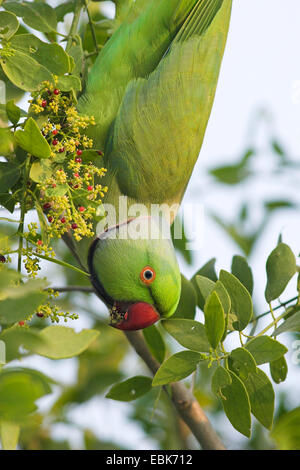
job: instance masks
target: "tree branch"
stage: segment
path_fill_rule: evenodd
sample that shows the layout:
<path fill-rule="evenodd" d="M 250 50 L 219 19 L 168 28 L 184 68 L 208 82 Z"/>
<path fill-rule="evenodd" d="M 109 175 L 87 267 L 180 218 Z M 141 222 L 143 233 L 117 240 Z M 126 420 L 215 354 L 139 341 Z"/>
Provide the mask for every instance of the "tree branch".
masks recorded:
<path fill-rule="evenodd" d="M 226 448 L 212 427 L 207 417 L 197 401 L 188 389 L 182 383 L 174 383 L 171 385 L 172 393 L 172 400 L 175 407 L 180 416 L 187 425 L 204 450 L 225 450 Z M 146 364 L 154 376 L 160 366 L 160 365 L 152 355 L 149 350 L 147 345 L 140 331 L 125 332 L 125 334 L 128 340 L 137 353 Z"/>
<path fill-rule="evenodd" d="M 99 51 L 96 34 L 93 21 L 90 14 L 88 6 L 88 1 L 86 0 L 84 0 L 85 7 L 88 17 L 89 24 L 92 36 L 95 49 L 95 52 L 98 53 Z"/>
<path fill-rule="evenodd" d="M 78 292 L 91 293 L 95 293 L 95 291 L 92 287 L 86 286 L 79 286 L 74 285 L 74 286 L 55 287 L 50 286 L 52 290 L 63 293 L 66 292 Z"/>
<path fill-rule="evenodd" d="M 77 31 L 78 26 L 82 8 L 83 8 L 82 0 L 77 0 L 75 7 L 73 19 L 69 33 L 68 38 L 66 49 L 67 53 L 68 52 L 73 42 L 73 38 Z"/>

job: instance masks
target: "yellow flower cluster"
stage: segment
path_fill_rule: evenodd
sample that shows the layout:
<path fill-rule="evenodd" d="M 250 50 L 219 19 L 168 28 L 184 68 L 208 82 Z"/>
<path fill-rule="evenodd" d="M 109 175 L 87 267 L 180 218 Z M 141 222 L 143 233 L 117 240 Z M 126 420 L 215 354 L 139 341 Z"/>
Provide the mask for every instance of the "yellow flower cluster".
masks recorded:
<path fill-rule="evenodd" d="M 42 132 L 51 149 L 50 161 L 51 167 L 51 177 L 45 178 L 44 182 L 37 185 L 40 195 L 40 203 L 49 223 L 46 234 L 51 238 L 59 238 L 67 232 L 71 231 L 75 239 L 79 241 L 84 237 L 94 237 L 93 227 L 96 211 L 107 191 L 107 187 L 100 184 L 99 180 L 106 174 L 106 168 L 99 168 L 98 159 L 102 158 L 103 154 L 100 150 L 93 149 L 93 140 L 83 132 L 89 127 L 95 124 L 94 117 L 80 115 L 76 109 L 73 92 L 63 92 L 59 90 L 57 79 L 54 85 L 49 82 L 43 82 L 41 89 L 33 95 L 30 108 L 34 113 L 41 114 Z M 88 152 L 92 152 L 92 156 Z"/>
<path fill-rule="evenodd" d="M 29 277 L 33 278 L 37 277 L 39 269 L 41 269 L 39 264 L 40 260 L 36 255 L 40 254 L 47 257 L 51 258 L 55 258 L 55 253 L 52 247 L 42 241 L 38 232 L 38 227 L 37 223 L 30 223 L 28 226 L 28 231 L 24 233 L 24 238 L 26 242 L 26 247 L 24 247 L 22 252 L 24 265 Z"/>
<path fill-rule="evenodd" d="M 32 252 L 27 249 L 23 251 L 24 259 L 24 265 L 29 277 L 34 278 L 37 276 L 39 270 L 41 269 L 39 263 L 39 259 L 35 257 L 32 256 Z"/>
<path fill-rule="evenodd" d="M 50 302 L 47 302 L 47 303 L 39 306 L 36 313 L 37 317 L 45 319 L 48 318 L 54 323 L 59 323 L 60 319 L 63 318 L 65 323 L 69 320 L 67 319 L 73 320 L 78 319 L 78 315 L 74 313 L 66 312 L 61 311 L 57 305 L 51 304 Z"/>

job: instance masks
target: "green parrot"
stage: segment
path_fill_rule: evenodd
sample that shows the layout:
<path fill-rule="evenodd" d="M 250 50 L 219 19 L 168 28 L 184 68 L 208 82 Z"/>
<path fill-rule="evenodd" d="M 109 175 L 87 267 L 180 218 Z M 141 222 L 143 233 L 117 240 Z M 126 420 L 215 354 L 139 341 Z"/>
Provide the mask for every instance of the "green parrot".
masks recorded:
<path fill-rule="evenodd" d="M 150 212 L 112 222 L 108 219 L 108 224 L 91 244 L 88 255 L 88 265 L 92 283 L 98 294 L 110 310 L 111 324 L 122 330 L 137 330 L 151 325 L 159 319 L 171 316 L 175 311 L 179 302 L 181 287 L 181 277 L 172 242 L 165 229 L 167 221 L 168 231 L 177 211 L 168 219 L 168 208 L 179 205 L 181 201 L 200 151 L 213 103 L 229 27 L 232 0 L 135 0 L 128 9 L 125 20 L 100 52 L 89 74 L 85 90 L 78 103 L 79 112 L 95 116 L 96 125 L 90 128 L 89 132 L 97 147 L 104 151 L 104 162 L 107 169 L 106 183 L 109 188 L 104 203 L 115 208 L 116 214 L 120 215 L 120 196 L 126 196 L 128 204 L 141 204 Z M 165 208 L 158 217 L 150 215 L 154 204 Z M 139 237 L 130 235 L 138 232 L 143 235 Z"/>

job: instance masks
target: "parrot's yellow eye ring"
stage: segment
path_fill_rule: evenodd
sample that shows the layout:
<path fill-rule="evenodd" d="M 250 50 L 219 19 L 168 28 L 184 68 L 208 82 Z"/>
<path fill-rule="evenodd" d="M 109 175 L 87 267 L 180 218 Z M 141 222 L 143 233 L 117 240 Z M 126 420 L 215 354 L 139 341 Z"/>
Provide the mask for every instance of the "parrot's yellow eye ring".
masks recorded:
<path fill-rule="evenodd" d="M 154 269 L 149 266 L 147 266 L 143 268 L 140 274 L 140 278 L 143 283 L 146 284 L 150 284 L 155 280 L 156 274 L 154 270 Z"/>

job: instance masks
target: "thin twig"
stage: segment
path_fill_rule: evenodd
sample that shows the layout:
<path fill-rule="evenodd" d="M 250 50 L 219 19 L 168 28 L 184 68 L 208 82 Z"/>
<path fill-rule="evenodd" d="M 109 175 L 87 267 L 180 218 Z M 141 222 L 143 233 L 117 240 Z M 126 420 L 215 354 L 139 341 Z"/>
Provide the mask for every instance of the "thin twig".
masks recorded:
<path fill-rule="evenodd" d="M 272 308 L 273 311 L 277 310 L 283 307 L 284 307 L 290 303 L 296 300 L 298 300 L 298 296 L 292 298 L 287 301 L 284 302 L 277 306 Z M 251 321 L 253 322 L 260 319 L 270 313 L 272 312 L 269 310 L 265 312 L 256 317 L 252 320 Z"/>
<path fill-rule="evenodd" d="M 184 421 L 200 444 L 203 449 L 208 450 L 225 450 L 226 448 L 212 427 L 207 417 L 197 401 L 188 389 L 182 384 L 178 382 L 171 385 L 173 403 L 182 420 Z M 128 340 L 137 353 L 149 368 L 153 375 L 156 373 L 160 366 L 160 365 L 152 355 L 149 350 L 147 345 L 140 331 L 125 332 L 125 334 Z"/>
<path fill-rule="evenodd" d="M 23 242 L 24 222 L 26 211 L 26 195 L 28 176 L 29 178 L 30 162 L 31 158 L 28 155 L 25 165 L 23 177 L 23 184 L 22 188 L 23 196 L 21 204 L 21 206 L 20 223 L 18 229 L 19 237 L 18 258 L 18 266 L 17 268 L 19 272 L 21 272 L 22 258 Z"/>
<path fill-rule="evenodd" d="M 68 292 L 76 292 L 93 293 L 95 292 L 93 288 L 88 286 L 79 286 L 75 285 L 73 286 L 55 287 L 50 286 L 53 290 L 61 293 Z"/>
<path fill-rule="evenodd" d="M 77 31 L 79 21 L 81 13 L 82 7 L 83 9 L 82 0 L 77 0 L 75 7 L 73 19 L 69 33 L 68 38 L 66 49 L 67 53 L 68 52 L 72 45 L 73 39 Z"/>
<path fill-rule="evenodd" d="M 96 34 L 92 18 L 91 17 L 88 7 L 88 1 L 86 0 L 84 0 L 84 2 L 86 10 L 88 16 L 89 24 L 91 31 L 94 44 L 95 48 L 95 52 L 98 53 L 99 51 Z"/>

